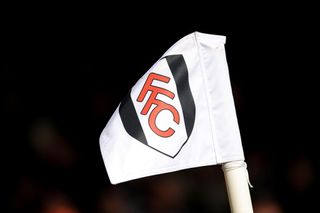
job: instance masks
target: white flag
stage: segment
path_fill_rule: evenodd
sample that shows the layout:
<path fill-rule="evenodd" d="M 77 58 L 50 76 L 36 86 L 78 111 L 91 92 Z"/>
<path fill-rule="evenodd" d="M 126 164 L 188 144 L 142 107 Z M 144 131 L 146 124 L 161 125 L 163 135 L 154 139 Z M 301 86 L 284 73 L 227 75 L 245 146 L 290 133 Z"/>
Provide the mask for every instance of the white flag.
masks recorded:
<path fill-rule="evenodd" d="M 185 169 L 189 168 L 219 164 L 231 161 L 244 160 L 242 147 L 230 82 L 224 46 L 225 42 L 225 36 L 214 35 L 195 32 L 184 37 L 172 46 L 138 81 L 132 88 L 111 117 L 100 137 L 100 146 L 103 158 L 111 183 L 115 184 L 143 177 Z"/>

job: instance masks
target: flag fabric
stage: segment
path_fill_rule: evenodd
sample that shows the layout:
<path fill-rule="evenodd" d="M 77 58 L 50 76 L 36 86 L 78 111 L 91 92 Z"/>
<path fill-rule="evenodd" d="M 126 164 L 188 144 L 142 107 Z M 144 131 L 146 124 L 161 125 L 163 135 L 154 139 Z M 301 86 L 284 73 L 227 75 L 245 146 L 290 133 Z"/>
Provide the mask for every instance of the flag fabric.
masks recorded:
<path fill-rule="evenodd" d="M 191 168 L 219 164 L 239 160 L 244 160 L 243 152 L 231 87 L 225 52 L 225 36 L 216 35 L 194 32 L 182 38 L 166 51 L 162 57 L 139 79 L 119 105 L 102 132 L 100 138 L 100 148 L 110 181 L 115 184 L 143 177 Z"/>

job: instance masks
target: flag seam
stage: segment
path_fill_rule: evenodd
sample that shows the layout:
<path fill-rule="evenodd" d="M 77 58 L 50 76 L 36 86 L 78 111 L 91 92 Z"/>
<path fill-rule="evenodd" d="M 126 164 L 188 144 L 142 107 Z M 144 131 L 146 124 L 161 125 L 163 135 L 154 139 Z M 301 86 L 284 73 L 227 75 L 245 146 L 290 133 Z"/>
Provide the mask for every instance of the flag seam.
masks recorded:
<path fill-rule="evenodd" d="M 199 43 L 198 33 L 196 32 L 195 31 L 194 35 L 196 47 L 198 53 L 201 70 L 201 71 L 203 78 L 205 90 L 205 94 L 206 100 L 208 104 L 208 111 L 210 123 L 212 124 L 210 130 L 211 128 L 211 132 L 213 143 L 213 153 L 215 153 L 215 159 L 217 163 L 221 162 L 221 157 L 219 151 L 218 153 L 218 148 L 216 144 L 216 140 L 217 142 L 214 132 L 215 132 L 214 125 L 214 121 L 213 116 L 211 110 L 212 104 L 209 98 L 207 81 L 207 77 L 205 71 L 205 67 L 203 63 L 202 55 Z"/>

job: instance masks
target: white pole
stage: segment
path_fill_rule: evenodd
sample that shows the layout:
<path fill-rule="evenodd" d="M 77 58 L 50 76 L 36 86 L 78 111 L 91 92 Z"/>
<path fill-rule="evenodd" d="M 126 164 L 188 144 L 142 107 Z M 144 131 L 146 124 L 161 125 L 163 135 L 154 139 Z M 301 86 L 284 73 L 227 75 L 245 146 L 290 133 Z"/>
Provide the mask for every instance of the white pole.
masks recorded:
<path fill-rule="evenodd" d="M 245 161 L 235 161 L 233 162 L 224 163 L 222 166 L 224 173 L 226 185 L 229 201 L 230 208 L 232 213 L 253 213 L 253 209 L 250 196 L 249 185 L 251 186 L 249 182 L 248 174 Z"/>

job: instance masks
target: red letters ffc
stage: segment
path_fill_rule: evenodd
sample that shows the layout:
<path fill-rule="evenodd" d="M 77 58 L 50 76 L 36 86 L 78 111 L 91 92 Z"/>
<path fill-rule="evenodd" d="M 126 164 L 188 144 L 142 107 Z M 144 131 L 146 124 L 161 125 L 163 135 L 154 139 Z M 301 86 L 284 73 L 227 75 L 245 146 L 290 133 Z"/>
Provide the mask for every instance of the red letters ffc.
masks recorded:
<path fill-rule="evenodd" d="M 178 124 L 180 123 L 180 117 L 178 112 L 175 107 L 162 101 L 156 98 L 158 94 L 164 95 L 174 100 L 175 94 L 168 90 L 163 88 L 152 85 L 153 80 L 161 81 L 162 82 L 167 83 L 171 80 L 169 77 L 161 75 L 154 73 L 150 73 L 137 99 L 138 102 L 142 102 L 144 99 L 148 91 L 152 91 L 147 101 L 140 114 L 145 115 L 148 113 L 152 105 L 155 104 L 156 106 L 151 112 L 149 116 L 148 122 L 150 127 L 153 132 L 162 137 L 168 137 L 172 136 L 175 132 L 171 127 L 164 131 L 159 129 L 156 124 L 156 119 L 159 113 L 163 110 L 168 110 L 172 113 L 173 117 L 173 121 Z"/>

